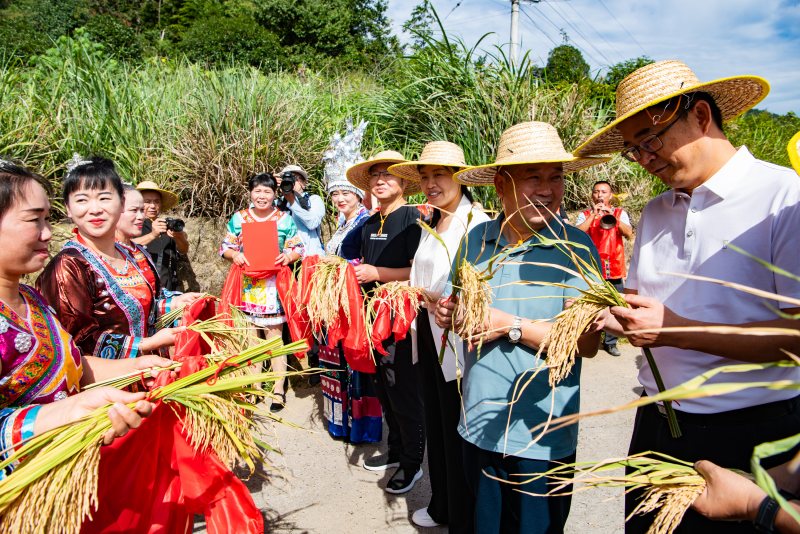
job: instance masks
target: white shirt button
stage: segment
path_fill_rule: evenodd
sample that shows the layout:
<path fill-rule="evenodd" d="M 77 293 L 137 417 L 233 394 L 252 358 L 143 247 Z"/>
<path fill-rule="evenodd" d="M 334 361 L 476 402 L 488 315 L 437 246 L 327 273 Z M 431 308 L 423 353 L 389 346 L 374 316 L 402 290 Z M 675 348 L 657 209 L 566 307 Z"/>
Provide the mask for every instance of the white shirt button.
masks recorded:
<path fill-rule="evenodd" d="M 691 230 L 687 232 L 687 237 L 692 237 L 693 235 L 693 230 L 692 232 Z"/>

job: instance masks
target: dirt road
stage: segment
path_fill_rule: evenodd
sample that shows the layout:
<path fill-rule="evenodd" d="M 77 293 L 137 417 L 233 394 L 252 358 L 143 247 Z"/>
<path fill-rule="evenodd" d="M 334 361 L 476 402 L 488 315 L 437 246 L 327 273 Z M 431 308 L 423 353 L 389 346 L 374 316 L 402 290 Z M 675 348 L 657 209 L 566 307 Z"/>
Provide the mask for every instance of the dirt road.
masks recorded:
<path fill-rule="evenodd" d="M 257 504 L 266 512 L 269 532 L 282 533 L 378 533 L 446 532 L 445 528 L 417 529 L 410 522 L 411 512 L 428 504 L 429 483 L 426 475 L 407 495 L 393 496 L 381 490 L 391 473 L 375 473 L 364 470 L 360 465 L 364 458 L 372 456 L 379 447 L 369 445 L 351 446 L 331 439 L 321 425 L 322 396 L 319 388 L 298 388 L 289 391 L 287 407 L 282 414 L 285 419 L 303 428 L 274 425 L 264 438 L 282 450 L 282 455 L 271 453 L 268 480 L 253 478 L 248 482 Z M 623 356 L 616 359 L 601 351 L 596 358 L 584 362 L 582 381 L 582 411 L 621 404 L 638 396 L 636 376 L 638 351 L 626 345 L 621 347 Z M 612 490 L 596 490 L 581 493 L 574 497 L 567 528 L 567 533 L 622 533 L 624 517 L 621 492 Z M 625 412 L 582 422 L 577 460 L 598 460 L 625 454 L 632 428 L 633 412 Z"/>

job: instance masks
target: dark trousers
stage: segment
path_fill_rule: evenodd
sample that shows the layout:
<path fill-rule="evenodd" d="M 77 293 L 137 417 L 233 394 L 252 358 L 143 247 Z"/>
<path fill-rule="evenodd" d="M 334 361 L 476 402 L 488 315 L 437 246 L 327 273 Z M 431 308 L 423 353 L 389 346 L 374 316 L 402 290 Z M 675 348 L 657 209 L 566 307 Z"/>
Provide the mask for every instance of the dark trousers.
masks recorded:
<path fill-rule="evenodd" d="M 605 331 L 604 335 L 604 339 L 603 343 L 604 347 L 609 347 L 616 346 L 618 337 L 609 332 Z M 624 287 L 623 279 L 607 279 L 608 282 L 612 283 L 616 290 L 621 293 L 623 291 Z"/>
<path fill-rule="evenodd" d="M 377 371 L 373 378 L 377 394 L 383 410 L 383 414 L 389 430 L 387 439 L 390 456 L 398 458 L 402 468 L 413 471 L 420 467 L 423 459 L 425 442 L 423 404 L 421 391 L 419 365 L 412 364 L 412 346 L 410 336 L 396 343 L 391 340 L 383 343 L 389 355 L 385 356 L 375 353 Z"/>
<path fill-rule="evenodd" d="M 571 495 L 544 497 L 528 495 L 520 491 L 542 495 L 551 490 L 552 486 L 547 478 L 542 478 L 522 484 L 511 484 L 491 479 L 486 474 L 508 481 L 517 482 L 528 479 L 524 475 L 545 472 L 563 463 L 575 463 L 575 454 L 555 461 L 527 459 L 484 450 L 462 439 L 465 473 L 474 503 L 474 526 L 476 534 L 551 534 L 562 533 L 570 510 Z M 562 490 L 571 493 L 572 484 Z M 468 513 L 469 507 L 463 513 Z"/>
<path fill-rule="evenodd" d="M 471 510 L 462 457 L 462 440 L 457 430 L 461 409 L 460 397 L 457 380 L 446 382 L 443 375 L 430 326 L 430 315 L 422 309 L 417 318 L 419 364 L 422 376 L 421 380 L 424 398 L 428 467 L 431 489 L 431 497 L 428 507 L 428 515 L 438 523 L 448 525 L 448 530 L 451 534 L 472 532 L 471 517 L 465 510 Z"/>
<path fill-rule="evenodd" d="M 682 434 L 682 438 L 674 439 L 670 436 L 667 420 L 654 405 L 645 406 L 638 409 L 629 454 L 650 451 L 657 451 L 691 463 L 705 458 L 723 467 L 750 472 L 750 460 L 754 447 L 759 444 L 780 439 L 800 433 L 800 395 L 793 400 L 777 402 L 738 410 L 713 414 L 695 414 L 677 413 Z M 748 522 L 717 522 L 709 520 L 689 509 L 675 533 L 700 533 L 704 534 L 754 532 L 753 524 Z M 654 515 L 635 515 L 626 524 L 625 533 L 645 533 L 651 525 Z M 625 499 L 626 515 L 630 514 L 638 503 L 641 492 L 629 492 Z M 765 460 L 764 466 L 768 468 L 785 462 L 792 458 L 792 452 Z"/>

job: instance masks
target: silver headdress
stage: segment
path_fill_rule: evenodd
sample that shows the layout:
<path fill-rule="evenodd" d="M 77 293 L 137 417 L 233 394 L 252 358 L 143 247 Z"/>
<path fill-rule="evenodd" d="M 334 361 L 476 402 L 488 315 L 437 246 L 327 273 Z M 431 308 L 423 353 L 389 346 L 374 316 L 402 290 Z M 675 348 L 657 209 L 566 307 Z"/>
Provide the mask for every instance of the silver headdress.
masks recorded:
<path fill-rule="evenodd" d="M 10 161 L 0 158 L 0 170 L 9 170 L 16 166 L 15 165 L 15 164 Z"/>
<path fill-rule="evenodd" d="M 325 189 L 329 194 L 336 190 L 343 190 L 352 191 L 364 199 L 364 192 L 349 182 L 346 176 L 346 171 L 351 166 L 364 161 L 360 151 L 360 147 L 368 122 L 362 121 L 354 129 L 352 119 L 346 119 L 346 130 L 343 137 L 338 133 L 333 135 L 329 148 L 323 153 Z"/>
<path fill-rule="evenodd" d="M 80 166 L 87 165 L 92 163 L 92 161 L 83 159 L 78 153 L 73 153 L 73 157 L 67 162 L 66 167 L 67 173 L 71 173 L 75 169 Z"/>

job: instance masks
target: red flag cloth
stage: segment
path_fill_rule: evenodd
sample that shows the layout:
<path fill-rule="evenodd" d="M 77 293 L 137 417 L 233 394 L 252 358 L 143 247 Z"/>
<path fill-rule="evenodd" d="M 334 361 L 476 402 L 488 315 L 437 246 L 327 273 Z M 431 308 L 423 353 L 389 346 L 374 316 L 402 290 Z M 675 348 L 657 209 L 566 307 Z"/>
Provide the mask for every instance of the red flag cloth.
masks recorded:
<path fill-rule="evenodd" d="M 369 342 L 365 326 L 365 312 L 362 292 L 352 265 L 348 265 L 346 272 L 346 288 L 350 312 L 350 322 L 342 343 L 344 355 L 351 368 L 356 371 L 368 373 L 375 373 L 375 364 L 369 346 Z M 343 308 L 340 312 L 339 322 L 343 324 L 347 320 Z"/>
<path fill-rule="evenodd" d="M 233 263 L 230 268 L 220 296 L 220 313 L 229 316 L 229 310 L 231 307 L 240 308 L 242 305 L 242 275 L 246 275 L 253 279 L 264 279 L 276 274 L 275 270 L 259 271 L 255 271 L 245 270 L 237 264 Z M 278 274 L 283 271 L 287 267 L 282 267 Z M 279 297 L 281 296 L 279 288 Z"/>
<path fill-rule="evenodd" d="M 306 351 L 312 344 L 312 335 L 308 317 L 304 306 L 300 305 L 301 299 L 301 290 L 302 282 L 298 282 L 295 278 L 291 269 L 285 266 L 277 273 L 276 285 L 279 297 L 285 313 L 290 334 L 293 341 L 305 340 L 307 346 L 303 349 L 295 353 L 296 358 L 304 358 Z M 316 255 L 310 258 L 318 259 Z"/>
<path fill-rule="evenodd" d="M 211 348 L 198 332 L 186 330 L 176 336 L 174 352 L 176 356 L 199 356 L 211 353 Z M 215 298 L 210 296 L 198 299 L 185 309 L 182 322 L 181 324 L 185 326 L 191 325 L 196 321 L 203 321 L 214 317 L 216 313 L 216 307 Z"/>

